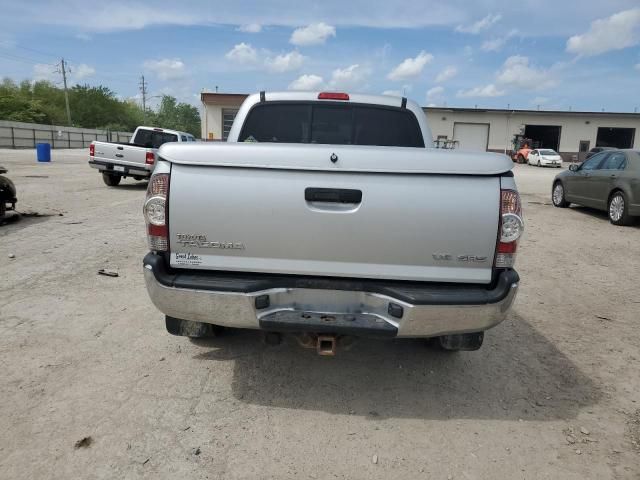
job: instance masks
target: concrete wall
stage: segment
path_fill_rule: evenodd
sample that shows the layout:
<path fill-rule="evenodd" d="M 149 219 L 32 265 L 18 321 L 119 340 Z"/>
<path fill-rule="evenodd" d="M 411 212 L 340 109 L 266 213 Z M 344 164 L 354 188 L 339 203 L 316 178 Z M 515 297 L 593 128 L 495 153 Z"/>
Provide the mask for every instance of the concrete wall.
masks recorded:
<path fill-rule="evenodd" d="M 0 148 L 35 148 L 35 143 L 49 143 L 54 148 L 87 148 L 92 140 L 127 142 L 133 133 L 93 129 L 86 129 L 74 127 L 49 125 L 18 122 L 0 120 Z"/>
<path fill-rule="evenodd" d="M 561 127 L 559 152 L 568 155 L 577 154 L 580 140 L 589 140 L 591 148 L 596 146 L 597 132 L 599 127 L 612 127 L 635 128 L 634 148 L 640 149 L 640 115 L 624 115 L 593 113 L 577 113 L 563 112 L 559 113 L 517 112 L 467 111 L 427 108 L 425 110 L 433 133 L 434 141 L 440 135 L 446 135 L 449 139 L 453 138 L 454 123 L 458 122 L 477 123 L 486 123 L 490 124 L 488 150 L 501 151 L 510 149 L 513 136 L 521 131 L 522 125 L 553 125 Z"/>

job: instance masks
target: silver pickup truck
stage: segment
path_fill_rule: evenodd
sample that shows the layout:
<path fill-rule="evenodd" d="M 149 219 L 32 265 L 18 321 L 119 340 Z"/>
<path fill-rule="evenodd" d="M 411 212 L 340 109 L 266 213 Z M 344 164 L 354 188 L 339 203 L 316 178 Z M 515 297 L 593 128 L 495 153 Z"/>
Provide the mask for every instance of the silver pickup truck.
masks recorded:
<path fill-rule="evenodd" d="M 156 154 L 161 145 L 170 142 L 196 142 L 195 138 L 189 133 L 153 127 L 138 126 L 128 143 L 93 141 L 89 148 L 89 165 L 101 172 L 104 183 L 109 186 L 117 186 L 124 177 L 131 176 L 137 180 L 142 180 L 150 177 L 155 166 Z"/>
<path fill-rule="evenodd" d="M 150 252 L 144 258 L 144 275 L 150 299 L 164 315 L 169 333 L 194 337 L 216 334 L 223 327 L 262 329 L 268 342 L 277 342 L 285 332 L 295 333 L 304 345 L 316 347 L 320 354 L 334 354 L 342 337 L 432 337 L 445 350 L 476 350 L 482 345 L 483 332 L 503 321 L 516 295 L 520 277 L 513 268 L 518 241 L 524 226 L 510 158 L 497 154 L 434 149 L 426 115 L 418 105 L 403 98 L 339 93 L 285 92 L 250 95 L 239 110 L 226 144 L 167 144 L 160 148 L 158 162 L 149 184 L 144 209 Z"/>

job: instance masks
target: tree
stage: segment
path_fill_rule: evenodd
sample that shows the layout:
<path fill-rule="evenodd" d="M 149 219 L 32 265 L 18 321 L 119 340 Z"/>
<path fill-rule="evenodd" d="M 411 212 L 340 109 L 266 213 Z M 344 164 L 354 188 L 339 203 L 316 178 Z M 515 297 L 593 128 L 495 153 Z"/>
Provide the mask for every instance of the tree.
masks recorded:
<path fill-rule="evenodd" d="M 133 99 L 120 100 L 113 91 L 105 86 L 74 85 L 68 92 L 73 124 L 78 127 L 106 129 L 131 132 L 144 122 L 143 110 Z M 19 84 L 5 78 L 0 83 L 0 119 L 43 124 L 62 125 L 66 124 L 66 118 L 64 98 L 64 91 L 47 81 L 24 81 Z M 198 110 L 193 105 L 177 102 L 175 97 L 164 95 L 162 99 L 158 112 L 148 111 L 146 124 L 188 132 L 199 138 L 200 132 L 200 118 Z"/>
<path fill-rule="evenodd" d="M 154 117 L 154 124 L 161 127 L 188 132 L 199 138 L 201 131 L 201 122 L 199 113 L 196 107 L 186 103 L 178 103 L 175 97 L 167 95 L 163 95 L 158 111 Z"/>

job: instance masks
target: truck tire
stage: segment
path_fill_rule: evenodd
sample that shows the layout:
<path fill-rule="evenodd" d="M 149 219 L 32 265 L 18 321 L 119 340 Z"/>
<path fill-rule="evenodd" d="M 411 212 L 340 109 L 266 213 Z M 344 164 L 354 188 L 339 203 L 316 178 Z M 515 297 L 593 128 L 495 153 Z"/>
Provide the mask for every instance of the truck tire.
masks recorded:
<path fill-rule="evenodd" d="M 198 338 L 213 337 L 218 335 L 223 328 L 216 325 L 201 322 L 178 319 L 173 317 L 165 316 L 165 322 L 167 331 L 172 335 L 189 337 L 190 338 Z"/>
<path fill-rule="evenodd" d="M 482 345 L 484 336 L 484 332 L 472 332 L 474 333 L 446 335 L 437 337 L 437 343 L 442 350 L 449 351 L 474 351 L 480 349 Z"/>
<path fill-rule="evenodd" d="M 522 164 L 527 163 L 526 160 L 523 155 L 519 154 L 517 158 L 517 163 Z"/>
<path fill-rule="evenodd" d="M 111 174 L 104 172 L 103 171 L 102 176 L 103 180 L 106 185 L 109 186 L 113 187 L 119 185 L 120 182 L 122 177 L 119 175 Z"/>

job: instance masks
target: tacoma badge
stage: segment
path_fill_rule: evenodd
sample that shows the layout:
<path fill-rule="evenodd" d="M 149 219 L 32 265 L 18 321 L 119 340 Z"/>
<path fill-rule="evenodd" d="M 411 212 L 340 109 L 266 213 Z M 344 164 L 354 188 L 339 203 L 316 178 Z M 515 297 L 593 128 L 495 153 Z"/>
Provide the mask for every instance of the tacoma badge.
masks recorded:
<path fill-rule="evenodd" d="M 241 242 L 213 241 L 208 241 L 206 235 L 192 234 L 177 233 L 177 243 L 184 247 L 211 248 L 243 250 L 245 250 L 245 245 Z"/>

